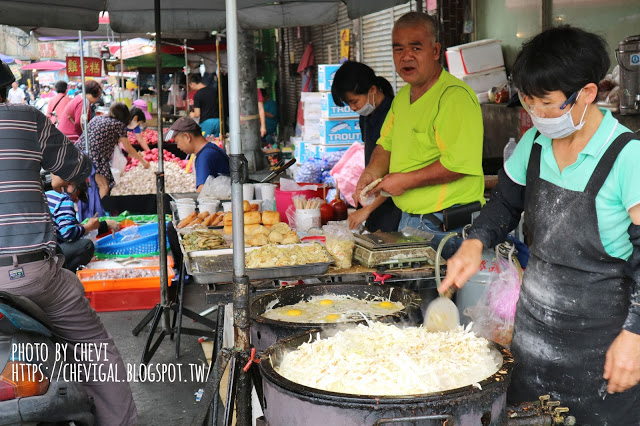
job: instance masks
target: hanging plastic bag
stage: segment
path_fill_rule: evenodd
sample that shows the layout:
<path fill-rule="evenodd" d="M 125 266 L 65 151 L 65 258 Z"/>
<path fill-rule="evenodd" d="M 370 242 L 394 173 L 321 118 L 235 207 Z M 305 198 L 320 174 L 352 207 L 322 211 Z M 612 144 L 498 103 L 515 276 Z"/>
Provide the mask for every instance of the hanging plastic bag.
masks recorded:
<path fill-rule="evenodd" d="M 334 259 L 336 267 L 342 269 L 350 268 L 352 264 L 352 260 L 355 243 L 355 239 L 353 234 L 350 229 L 347 221 L 332 221 L 323 227 L 323 230 L 326 238 L 325 247 Z"/>
<path fill-rule="evenodd" d="M 123 153 L 120 147 L 120 143 L 115 147 L 110 163 L 111 172 L 114 179 L 116 185 L 119 183 L 122 173 L 124 173 L 127 163 L 127 157 Z"/>
<path fill-rule="evenodd" d="M 231 181 L 230 177 L 222 175 L 217 176 L 219 177 L 208 176 L 203 188 L 198 197 L 198 200 L 205 198 L 212 198 L 218 200 L 231 200 Z"/>
<path fill-rule="evenodd" d="M 356 142 L 349 148 L 341 159 L 332 169 L 330 173 L 332 177 L 340 182 L 340 188 L 341 192 L 349 204 L 356 206 L 355 200 L 353 202 L 353 197 L 357 183 L 365 168 L 364 145 Z"/>
<path fill-rule="evenodd" d="M 489 283 L 475 306 L 471 306 L 465 309 L 464 314 L 470 317 L 473 322 L 472 330 L 480 336 L 498 343 L 509 348 L 512 338 L 516 307 L 519 295 L 522 278 L 522 270 L 512 248 L 507 258 L 498 253 L 498 248 L 496 248 L 497 258 L 496 262 L 498 266 Z"/>

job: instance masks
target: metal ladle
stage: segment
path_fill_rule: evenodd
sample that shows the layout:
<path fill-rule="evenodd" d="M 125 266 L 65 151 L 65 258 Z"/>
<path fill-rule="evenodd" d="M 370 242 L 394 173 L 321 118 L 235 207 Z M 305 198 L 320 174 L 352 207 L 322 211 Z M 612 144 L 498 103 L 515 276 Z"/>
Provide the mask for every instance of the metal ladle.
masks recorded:
<path fill-rule="evenodd" d="M 460 318 L 458 309 L 451 299 L 456 290 L 455 286 L 451 286 L 448 290 L 441 294 L 428 305 L 425 315 L 424 326 L 429 332 L 436 332 L 449 331 L 456 328 L 460 325 Z M 446 242 L 459 234 L 453 232 L 446 235 L 439 244 L 436 255 L 435 264 L 435 274 L 437 289 L 441 286 L 440 267 L 440 260 L 442 251 Z"/>

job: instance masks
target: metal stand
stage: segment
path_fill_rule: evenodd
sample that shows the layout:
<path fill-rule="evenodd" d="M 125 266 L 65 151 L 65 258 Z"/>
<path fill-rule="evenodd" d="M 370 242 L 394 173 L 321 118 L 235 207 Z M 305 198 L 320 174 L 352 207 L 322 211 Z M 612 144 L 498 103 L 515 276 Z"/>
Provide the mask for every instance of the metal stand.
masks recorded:
<path fill-rule="evenodd" d="M 212 331 L 185 327 L 182 327 L 182 316 L 184 315 L 201 324 L 215 330 L 217 326 L 215 322 L 189 309 L 184 307 L 184 285 L 185 267 L 183 262 L 177 292 L 177 302 L 173 302 L 166 306 L 161 303 L 156 305 L 141 321 L 132 331 L 133 335 L 137 336 L 150 321 L 151 323 L 141 358 L 141 362 L 145 364 L 148 363 L 155 353 L 165 336 L 169 335 L 172 341 L 175 333 L 176 359 L 180 357 L 180 350 L 181 334 L 185 334 L 197 336 L 216 337 L 216 332 Z M 169 313 L 171 310 L 174 313 L 171 328 L 161 330 L 156 342 L 152 344 L 153 338 L 165 310 Z"/>

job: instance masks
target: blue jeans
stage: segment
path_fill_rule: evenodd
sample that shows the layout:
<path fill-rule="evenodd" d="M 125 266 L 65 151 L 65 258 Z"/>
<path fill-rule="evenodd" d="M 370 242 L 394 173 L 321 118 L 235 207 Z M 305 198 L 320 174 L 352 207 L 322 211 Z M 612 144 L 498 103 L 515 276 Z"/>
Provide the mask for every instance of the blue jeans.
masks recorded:
<path fill-rule="evenodd" d="M 416 228 L 417 229 L 430 232 L 435 235 L 433 239 L 430 243 L 431 247 L 437 250 L 441 240 L 445 236 L 451 232 L 462 232 L 463 227 L 458 228 L 445 232 L 440 230 L 430 221 L 423 215 L 411 215 L 403 211 L 398 230 L 400 231 L 406 227 Z M 450 239 L 446 242 L 442 252 L 442 256 L 445 260 L 453 256 L 462 243 L 463 239 L 460 237 L 455 237 Z M 443 219 L 442 213 L 433 213 L 439 220 Z"/>
<path fill-rule="evenodd" d="M 200 126 L 203 132 L 205 137 L 209 136 L 209 135 L 213 134 L 217 136 L 220 134 L 220 122 L 219 118 L 212 118 L 200 123 Z"/>

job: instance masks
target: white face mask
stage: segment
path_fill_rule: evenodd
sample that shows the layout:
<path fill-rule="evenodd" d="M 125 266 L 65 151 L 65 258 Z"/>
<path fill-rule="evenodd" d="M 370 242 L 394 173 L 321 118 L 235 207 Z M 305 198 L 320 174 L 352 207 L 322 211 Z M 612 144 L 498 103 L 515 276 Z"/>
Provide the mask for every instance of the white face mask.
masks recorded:
<path fill-rule="evenodd" d="M 362 116 L 367 116 L 371 114 L 375 109 L 375 95 L 374 98 L 373 104 L 369 103 L 369 95 L 368 93 L 367 102 L 361 109 L 360 109 L 355 112 Z"/>
<path fill-rule="evenodd" d="M 588 105 L 586 106 L 578 125 L 574 124 L 573 119 L 571 115 L 571 111 L 575 105 L 575 102 L 570 110 L 558 117 L 552 118 L 540 118 L 530 113 L 533 125 L 541 134 L 551 139 L 562 139 L 574 133 L 582 128 L 585 124 L 584 119 Z M 576 101 L 581 93 L 582 89 L 581 90 L 576 97 Z"/>

